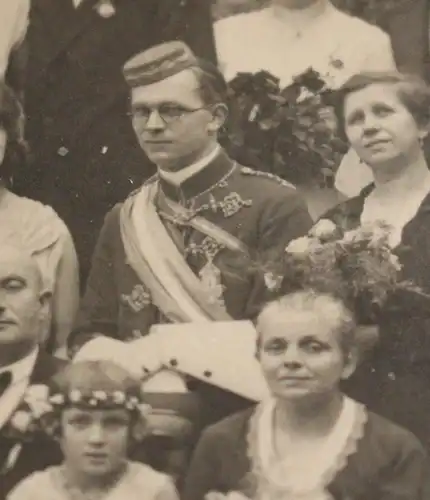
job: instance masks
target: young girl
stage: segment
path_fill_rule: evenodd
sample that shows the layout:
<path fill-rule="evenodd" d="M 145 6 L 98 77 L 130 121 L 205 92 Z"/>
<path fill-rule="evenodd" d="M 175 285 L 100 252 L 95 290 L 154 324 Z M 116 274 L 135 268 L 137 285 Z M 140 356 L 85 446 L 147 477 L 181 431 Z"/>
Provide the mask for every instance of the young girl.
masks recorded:
<path fill-rule="evenodd" d="M 145 426 L 145 413 L 148 407 L 142 403 L 140 383 L 129 375 L 127 371 L 110 362 L 102 361 L 82 361 L 70 365 L 52 381 L 46 400 L 38 407 L 42 416 L 38 415 L 42 428 L 60 442 L 64 458 L 63 464 L 33 474 L 20 483 L 9 495 L 8 500 L 120 500 L 124 499 L 155 500 L 177 500 L 177 493 L 170 478 L 146 465 L 128 460 L 128 452 L 131 445 L 143 437 Z"/>

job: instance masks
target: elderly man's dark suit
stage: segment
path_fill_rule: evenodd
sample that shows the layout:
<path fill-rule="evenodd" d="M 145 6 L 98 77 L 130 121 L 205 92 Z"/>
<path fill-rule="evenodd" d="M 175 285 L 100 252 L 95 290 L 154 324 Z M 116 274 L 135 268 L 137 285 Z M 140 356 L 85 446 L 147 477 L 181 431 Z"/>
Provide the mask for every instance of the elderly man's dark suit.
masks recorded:
<path fill-rule="evenodd" d="M 122 76 L 122 67 L 129 58 L 152 45 L 175 38 L 184 40 L 200 56 L 215 61 L 215 53 L 210 14 L 210 2 L 206 0 L 111 0 L 115 13 L 109 17 L 103 17 L 98 10 L 99 0 L 85 0 L 75 9 L 72 0 L 32 0 L 26 44 L 27 56 L 27 68 L 25 92 L 25 107 L 28 118 L 26 131 L 32 154 L 31 166 L 15 174 L 14 185 L 15 191 L 51 205 L 65 221 L 74 236 L 84 276 L 87 270 L 94 243 L 106 212 L 153 172 L 153 168 L 139 147 L 128 116 L 128 90 Z"/>
<path fill-rule="evenodd" d="M 14 466 L 9 469 L 5 467 L 7 457 L 17 441 L 3 435 L 2 429 L 0 429 L 0 500 L 5 499 L 8 492 L 20 481 L 35 471 L 44 469 L 48 466 L 56 464 L 61 461 L 61 455 L 59 447 L 55 442 L 43 436 L 39 436 L 33 441 L 24 443 L 23 447 Z M 32 373 L 30 377 L 29 385 L 47 384 L 51 378 L 66 365 L 66 362 L 55 358 L 43 352 L 40 352 L 37 359 Z"/>

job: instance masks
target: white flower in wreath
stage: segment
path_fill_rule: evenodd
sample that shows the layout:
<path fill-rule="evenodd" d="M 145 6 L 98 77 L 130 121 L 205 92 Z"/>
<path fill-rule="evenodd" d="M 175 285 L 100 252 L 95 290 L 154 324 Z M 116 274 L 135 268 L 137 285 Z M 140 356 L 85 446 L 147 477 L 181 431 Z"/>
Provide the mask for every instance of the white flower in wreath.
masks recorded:
<path fill-rule="evenodd" d="M 289 243 L 285 249 L 286 253 L 293 254 L 303 254 L 308 252 L 312 248 L 313 244 L 312 239 L 307 236 L 304 236 L 293 240 Z"/>
<path fill-rule="evenodd" d="M 323 219 L 318 222 L 313 227 L 309 233 L 310 236 L 318 238 L 320 240 L 328 240 L 335 236 L 337 231 L 337 227 L 335 223 L 328 219 Z"/>
<path fill-rule="evenodd" d="M 44 414 L 52 411 L 52 407 L 49 401 L 49 390 L 48 386 L 41 384 L 37 385 L 33 385 L 28 388 L 24 396 L 24 401 L 29 407 L 33 416 L 36 418 L 40 418 Z"/>
<path fill-rule="evenodd" d="M 17 410 L 11 418 L 10 423 L 11 427 L 16 431 L 23 434 L 28 430 L 33 420 L 31 413 L 27 411 L 21 410 Z"/>

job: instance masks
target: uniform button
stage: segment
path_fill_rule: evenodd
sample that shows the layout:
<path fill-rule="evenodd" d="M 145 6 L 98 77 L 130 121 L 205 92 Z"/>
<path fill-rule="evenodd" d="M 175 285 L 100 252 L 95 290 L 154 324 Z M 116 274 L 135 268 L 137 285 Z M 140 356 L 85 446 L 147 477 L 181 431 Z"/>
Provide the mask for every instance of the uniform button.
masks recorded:
<path fill-rule="evenodd" d="M 101 152 L 102 154 L 106 154 L 108 150 L 108 147 L 107 146 L 103 146 L 101 149 Z"/>
<path fill-rule="evenodd" d="M 169 364 L 173 367 L 176 367 L 178 365 L 178 361 L 174 358 L 172 358 L 169 363 L 171 363 Z"/>
<path fill-rule="evenodd" d="M 62 156 L 62 157 L 66 156 L 69 152 L 69 150 L 65 147 L 64 146 L 60 147 L 57 151 L 58 155 Z"/>
<path fill-rule="evenodd" d="M 389 379 L 394 381 L 396 378 L 395 374 L 394 372 L 390 372 L 389 371 L 388 376 Z"/>
<path fill-rule="evenodd" d="M 212 372 L 208 370 L 206 370 L 204 371 L 204 375 L 206 378 L 210 378 L 212 376 Z"/>

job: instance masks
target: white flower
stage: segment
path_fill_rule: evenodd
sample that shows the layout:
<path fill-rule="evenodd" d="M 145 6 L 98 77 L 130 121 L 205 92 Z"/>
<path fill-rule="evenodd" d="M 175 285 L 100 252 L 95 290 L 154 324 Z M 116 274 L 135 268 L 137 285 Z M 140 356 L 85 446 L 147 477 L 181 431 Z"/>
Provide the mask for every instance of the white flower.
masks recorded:
<path fill-rule="evenodd" d="M 117 391 L 113 392 L 112 396 L 114 403 L 118 404 L 122 404 L 124 403 L 126 398 L 124 393 L 120 391 Z"/>
<path fill-rule="evenodd" d="M 42 415 L 52 410 L 48 397 L 49 395 L 49 388 L 45 385 L 35 385 L 29 387 L 26 392 L 24 399 L 25 403 L 29 406 L 32 413 L 34 417 L 38 418 Z"/>
<path fill-rule="evenodd" d="M 37 399 L 38 400 L 47 400 L 49 395 L 49 388 L 47 385 L 41 384 L 35 384 L 37 385 L 32 385 L 27 388 L 25 395 L 25 401 L 28 401 L 29 399 L 33 400 Z"/>
<path fill-rule="evenodd" d="M 70 402 L 75 403 L 77 403 L 81 401 L 82 397 L 81 392 L 78 390 L 72 390 L 69 394 L 69 398 Z"/>
<path fill-rule="evenodd" d="M 276 276 L 271 272 L 266 272 L 264 275 L 264 281 L 267 289 L 271 291 L 276 290 L 279 286 L 282 279 L 281 277 L 277 276 Z"/>
<path fill-rule="evenodd" d="M 390 254 L 389 260 L 391 264 L 392 264 L 396 271 L 401 271 L 402 267 L 402 266 L 397 255 L 393 254 Z"/>
<path fill-rule="evenodd" d="M 11 426 L 16 430 L 22 433 L 25 433 L 28 429 L 29 428 L 32 421 L 31 413 L 21 410 L 15 413 L 12 418 L 10 422 Z"/>
<path fill-rule="evenodd" d="M 140 414 L 143 418 L 145 418 L 151 413 L 152 409 L 152 408 L 149 404 L 143 403 L 141 403 L 137 405 L 137 408 Z"/>
<path fill-rule="evenodd" d="M 297 239 L 291 241 L 287 246 L 285 250 L 287 253 L 292 254 L 300 254 L 308 252 L 312 246 L 312 239 L 306 236 L 304 236 Z"/>
<path fill-rule="evenodd" d="M 359 231 L 355 230 L 351 230 L 346 232 L 345 232 L 341 241 L 346 244 L 351 244 L 362 239 L 362 236 Z"/>
<path fill-rule="evenodd" d="M 52 404 L 57 405 L 62 405 L 65 403 L 65 399 L 63 394 L 59 394 L 59 393 L 50 397 L 49 400 Z"/>
<path fill-rule="evenodd" d="M 94 397 L 95 398 L 100 401 L 106 401 L 108 397 L 105 391 L 94 391 L 93 395 Z"/>
<path fill-rule="evenodd" d="M 327 240 L 333 237 L 337 231 L 337 227 L 335 223 L 328 219 L 323 219 L 318 222 L 313 227 L 309 233 L 310 236 L 318 238 L 320 240 Z"/>

